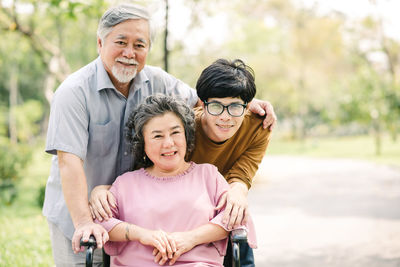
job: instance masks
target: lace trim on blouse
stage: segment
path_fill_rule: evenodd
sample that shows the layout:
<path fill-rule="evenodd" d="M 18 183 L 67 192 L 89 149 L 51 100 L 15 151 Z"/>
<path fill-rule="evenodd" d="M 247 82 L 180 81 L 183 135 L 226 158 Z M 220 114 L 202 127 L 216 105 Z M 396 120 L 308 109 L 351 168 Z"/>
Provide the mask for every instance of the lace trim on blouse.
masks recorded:
<path fill-rule="evenodd" d="M 162 182 L 170 182 L 178 180 L 185 178 L 185 176 L 193 170 L 196 165 L 194 162 L 190 162 L 190 166 L 184 171 L 181 173 L 174 176 L 168 176 L 158 177 L 151 174 L 143 168 L 142 167 L 139 171 L 143 173 L 146 177 Z"/>

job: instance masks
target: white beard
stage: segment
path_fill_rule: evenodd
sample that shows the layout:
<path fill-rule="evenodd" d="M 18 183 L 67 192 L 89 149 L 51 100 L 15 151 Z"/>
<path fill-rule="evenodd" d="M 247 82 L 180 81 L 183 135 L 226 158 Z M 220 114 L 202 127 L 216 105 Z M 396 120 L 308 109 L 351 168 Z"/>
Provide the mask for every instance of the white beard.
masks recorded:
<path fill-rule="evenodd" d="M 134 79 L 137 73 L 137 67 L 133 68 L 134 69 L 129 68 L 125 68 L 121 66 L 118 66 L 114 65 L 111 70 L 112 73 L 115 78 L 121 83 L 128 83 Z"/>

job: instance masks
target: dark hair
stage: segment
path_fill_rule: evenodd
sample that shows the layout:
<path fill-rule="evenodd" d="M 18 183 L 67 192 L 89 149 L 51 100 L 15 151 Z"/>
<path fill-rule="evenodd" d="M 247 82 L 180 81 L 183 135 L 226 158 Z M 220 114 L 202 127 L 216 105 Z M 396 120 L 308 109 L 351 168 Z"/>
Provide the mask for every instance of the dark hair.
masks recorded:
<path fill-rule="evenodd" d="M 249 103 L 254 97 L 256 93 L 256 88 L 254 75 L 254 71 L 241 60 L 237 59 L 230 61 L 223 59 L 219 59 L 203 70 L 197 82 L 196 87 L 198 97 L 203 101 L 206 101 L 210 98 L 217 97 L 215 98 L 236 97 L 241 98 L 245 103 Z"/>
<path fill-rule="evenodd" d="M 131 150 L 134 156 L 134 160 L 133 169 L 146 168 L 152 166 L 153 162 L 146 156 L 144 149 L 144 142 L 143 129 L 147 122 L 156 116 L 160 116 L 168 112 L 174 113 L 177 117 L 181 119 L 184 128 L 187 148 L 185 156 L 185 161 L 194 148 L 195 138 L 195 125 L 194 114 L 191 108 L 187 106 L 184 102 L 177 100 L 172 97 L 160 94 L 147 97 L 142 104 L 139 105 L 130 115 L 126 125 L 128 128 L 127 138 L 131 145 Z"/>

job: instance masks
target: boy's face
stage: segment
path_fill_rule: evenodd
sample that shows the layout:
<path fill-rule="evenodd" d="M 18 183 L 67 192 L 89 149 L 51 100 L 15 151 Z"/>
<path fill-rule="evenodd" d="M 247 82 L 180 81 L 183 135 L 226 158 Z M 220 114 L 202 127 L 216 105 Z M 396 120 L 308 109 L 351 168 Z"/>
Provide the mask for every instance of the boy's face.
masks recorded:
<path fill-rule="evenodd" d="M 243 121 L 247 108 L 246 107 L 242 115 L 237 117 L 229 115 L 227 108 L 224 108 L 222 114 L 218 115 L 213 115 L 209 112 L 205 103 L 202 103 L 204 111 L 202 115 L 201 120 L 202 129 L 211 140 L 215 142 L 222 142 L 227 140 L 233 136 L 237 131 L 240 127 Z M 245 104 L 243 100 L 239 98 L 225 97 L 227 98 L 209 98 L 206 103 L 211 103 L 216 102 L 221 104 L 225 106 L 232 104 Z M 234 105 L 231 110 L 233 111 L 242 108 Z M 212 104 L 208 104 L 211 111 L 211 107 Z"/>

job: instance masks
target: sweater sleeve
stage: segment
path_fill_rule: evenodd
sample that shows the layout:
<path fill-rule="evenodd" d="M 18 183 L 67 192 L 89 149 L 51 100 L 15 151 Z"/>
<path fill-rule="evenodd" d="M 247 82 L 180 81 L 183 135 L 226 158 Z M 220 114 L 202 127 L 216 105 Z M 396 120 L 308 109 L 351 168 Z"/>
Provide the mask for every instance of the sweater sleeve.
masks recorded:
<path fill-rule="evenodd" d="M 219 200 L 222 196 L 225 193 L 229 190 L 229 186 L 223 176 L 216 170 L 216 175 L 215 173 L 216 179 L 215 202 L 215 206 L 217 205 Z M 249 219 L 246 225 L 238 227 L 234 229 L 245 229 L 248 234 L 248 241 L 249 245 L 253 248 L 257 248 L 257 245 L 255 229 L 251 216 L 249 216 Z M 223 214 L 225 210 L 225 207 L 219 211 L 216 211 L 214 218 L 209 222 L 218 225 L 226 231 L 232 231 L 227 229 L 227 225 L 222 222 Z M 226 252 L 228 239 L 224 239 L 218 241 L 212 242 L 218 251 L 221 256 L 224 256 Z"/>
<path fill-rule="evenodd" d="M 241 181 L 246 184 L 249 189 L 252 183 L 253 178 L 265 154 L 270 138 L 270 130 L 265 130 L 261 127 L 259 127 L 256 133 L 256 136 L 251 140 L 251 144 L 248 148 L 236 161 L 226 175 L 226 180 L 230 183 L 237 181 Z"/>

